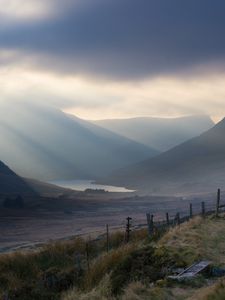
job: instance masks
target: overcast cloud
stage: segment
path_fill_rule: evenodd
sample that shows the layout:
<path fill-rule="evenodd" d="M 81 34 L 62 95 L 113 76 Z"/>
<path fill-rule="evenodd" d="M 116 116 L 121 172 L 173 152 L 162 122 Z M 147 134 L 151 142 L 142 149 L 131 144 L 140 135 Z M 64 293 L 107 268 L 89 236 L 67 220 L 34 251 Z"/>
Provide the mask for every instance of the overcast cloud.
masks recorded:
<path fill-rule="evenodd" d="M 217 116 L 225 115 L 225 111 L 215 111 L 212 104 L 214 100 L 219 103 L 218 107 L 223 107 L 224 97 L 218 90 L 208 88 L 205 99 L 199 97 L 199 90 L 195 85 L 189 99 L 186 98 L 190 80 L 194 82 L 204 82 L 204 88 L 213 81 L 218 86 L 224 78 L 225 56 L 225 4 L 224 0 L 88 0 L 66 0 L 62 1 L 54 0 L 2 0 L 0 10 L 0 51 L 1 81 L 5 82 L 16 76 L 16 72 L 25 74 L 22 88 L 15 89 L 13 98 L 42 98 L 63 108 L 67 107 L 86 111 L 90 116 L 95 106 L 101 106 L 103 111 L 110 106 L 112 116 L 119 109 L 121 116 L 134 115 L 128 111 L 135 111 L 139 102 L 146 114 L 168 115 L 170 110 L 173 115 L 202 112 Z M 164 100 L 164 95 L 159 85 L 152 86 L 156 79 L 163 85 L 170 83 L 171 99 Z M 128 85 L 133 86 L 134 82 L 144 97 L 134 98 L 130 95 Z M 6 99 L 11 99 L 10 92 L 3 88 L 0 97 Z M 183 82 L 189 80 L 186 84 L 182 84 L 183 89 L 176 93 L 177 83 L 182 78 Z M 93 89 L 98 92 L 101 86 L 105 91 L 93 93 Z M 193 101 L 199 101 L 200 105 L 198 109 Z M 46 86 L 40 86 L 45 77 Z M 146 82 L 152 87 L 151 91 L 147 86 Z M 155 100 L 153 99 L 152 90 L 154 90 Z M 59 86 L 53 86 L 56 80 Z M 48 88 L 50 84 L 52 91 Z"/>
<path fill-rule="evenodd" d="M 40 22 L 35 21 L 28 26 L 26 22 L 0 30 L 0 44 L 1 48 L 26 51 L 27 55 L 39 57 L 38 63 L 43 67 L 52 68 L 58 71 L 87 74 L 96 74 L 100 76 L 121 77 L 127 79 L 143 77 L 160 73 L 168 73 L 187 69 L 204 64 L 223 62 L 225 57 L 225 41 L 224 37 L 225 19 L 225 2 L 221 0 L 127 0 L 84 0 L 82 4 L 80 1 L 68 2 L 65 8 L 62 3 L 56 1 L 54 10 L 59 12 L 52 17 L 46 18 Z M 46 4 L 46 9 L 52 6 Z M 49 1 L 53 7 L 53 2 Z"/>

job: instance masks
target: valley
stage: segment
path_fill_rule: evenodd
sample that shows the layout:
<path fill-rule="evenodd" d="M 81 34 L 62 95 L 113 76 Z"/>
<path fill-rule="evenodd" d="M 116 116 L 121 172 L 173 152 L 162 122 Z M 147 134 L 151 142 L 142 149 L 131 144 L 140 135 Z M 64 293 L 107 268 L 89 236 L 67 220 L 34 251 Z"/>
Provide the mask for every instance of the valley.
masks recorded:
<path fill-rule="evenodd" d="M 50 241 L 64 239 L 69 239 L 76 236 L 82 236 L 88 238 L 93 238 L 105 232 L 106 224 L 109 224 L 110 231 L 121 230 L 125 232 L 126 218 L 132 216 L 132 224 L 133 228 L 146 227 L 146 213 L 150 212 L 155 215 L 155 220 L 165 218 L 167 211 L 172 218 L 179 211 L 181 217 L 189 212 L 189 204 L 193 203 L 193 212 L 198 214 L 201 210 L 201 202 L 205 201 L 207 209 L 211 207 L 215 208 L 215 193 L 200 195 L 191 195 L 183 198 L 179 196 L 142 196 L 135 193 L 99 193 L 75 192 L 68 189 L 67 194 L 62 194 L 56 197 L 41 197 L 25 199 L 25 207 L 22 209 L 11 209 L 1 208 L 0 213 L 0 252 L 9 252 L 17 250 L 31 250 Z"/>
<path fill-rule="evenodd" d="M 65 0 L 0 0 L 0 300 L 225 300 L 225 55 L 225 1 L 221 0 Z"/>
<path fill-rule="evenodd" d="M 140 144 L 129 140 L 128 144 L 123 138 L 85 121 L 68 116 L 52 109 L 48 110 L 44 107 L 39 108 L 39 113 L 51 116 L 53 122 L 57 118 L 57 127 L 62 121 L 63 126 L 61 130 L 65 131 L 64 126 L 76 128 L 82 126 L 83 133 L 86 130 L 97 133 L 104 139 L 113 138 L 113 149 L 112 155 L 127 155 L 126 148 L 132 156 L 131 161 L 140 154 L 140 149 L 144 149 L 145 154 L 141 161 L 128 167 L 124 167 L 117 161 L 120 167 L 105 177 L 99 169 L 104 163 L 105 156 L 102 157 L 102 152 L 96 153 L 94 160 L 97 170 L 102 177 L 94 176 L 92 181 L 85 179 L 74 179 L 76 168 L 71 162 L 70 168 L 55 169 L 56 165 L 60 166 L 62 160 L 50 165 L 54 168 L 54 177 L 48 176 L 44 169 L 53 170 L 48 164 L 38 163 L 41 158 L 39 149 L 33 153 L 31 168 L 30 178 L 37 171 L 36 166 L 44 175 L 41 182 L 38 175 L 35 179 L 25 178 L 18 175 L 2 162 L 0 166 L 0 175 L 2 187 L 0 191 L 0 201 L 1 205 L 0 216 L 0 252 L 6 252 L 21 249 L 33 249 L 52 240 L 68 239 L 75 236 L 93 237 L 105 232 L 106 223 L 112 231 L 117 229 L 124 230 L 127 216 L 132 217 L 132 227 L 146 226 L 146 213 L 153 213 L 156 219 L 165 218 L 166 213 L 172 216 L 179 212 L 181 216 L 187 213 L 191 202 L 196 213 L 200 211 L 202 200 L 208 206 L 215 206 L 216 188 L 221 187 L 223 192 L 223 166 L 220 162 L 223 158 L 224 143 L 222 138 L 224 131 L 224 120 L 205 133 L 167 151 L 144 160 L 145 155 L 151 156 L 149 150 Z M 55 151 L 64 151 L 63 155 L 71 154 L 69 159 L 78 160 L 82 167 L 82 173 L 86 166 L 87 153 L 80 151 L 86 144 L 78 145 L 74 142 L 73 146 L 76 156 L 72 156 L 72 148 L 68 147 L 69 152 L 66 154 L 65 150 L 55 147 Z M 48 140 L 40 135 L 42 126 L 36 121 L 32 131 L 37 133 L 35 139 L 40 139 L 40 143 L 49 148 Z M 65 140 L 64 134 L 60 137 L 55 134 L 54 145 L 61 143 L 68 143 L 69 135 Z M 119 139 L 125 149 L 120 152 L 115 145 Z M 24 152 L 24 157 L 20 162 L 20 168 L 29 164 L 23 160 L 28 155 Z M 22 200 L 21 208 L 16 202 L 19 195 Z M 32 113 L 33 107 L 27 106 L 27 110 Z M 45 178 L 51 178 L 50 182 L 43 182 Z M 56 180 L 64 173 L 63 180 Z M 115 166 L 113 161 L 108 171 Z M 76 140 L 78 132 L 74 133 L 72 131 Z M 22 174 L 29 169 L 23 168 Z M 98 182 L 107 184 L 98 186 Z M 82 153 L 82 161 L 78 159 Z M 203 118 L 203 123 L 209 121 Z M 101 151 L 106 151 L 104 146 Z M 76 154 L 77 145 L 79 150 Z M 26 134 L 31 134 L 27 130 Z"/>

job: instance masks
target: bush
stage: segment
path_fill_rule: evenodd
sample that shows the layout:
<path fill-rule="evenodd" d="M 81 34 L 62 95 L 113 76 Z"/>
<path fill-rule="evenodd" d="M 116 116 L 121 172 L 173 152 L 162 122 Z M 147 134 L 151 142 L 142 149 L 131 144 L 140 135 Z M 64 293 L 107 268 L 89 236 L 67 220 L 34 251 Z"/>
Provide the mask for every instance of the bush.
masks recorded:
<path fill-rule="evenodd" d="M 155 248 L 151 246 L 148 246 L 141 249 L 134 251 L 129 255 L 125 257 L 121 263 L 115 268 L 111 275 L 112 289 L 113 294 L 117 294 L 122 292 L 123 287 L 127 284 L 132 281 L 153 282 L 159 279 L 163 278 L 167 275 L 169 268 L 175 262 L 167 255 L 166 249 L 162 248 L 160 250 Z"/>
<path fill-rule="evenodd" d="M 90 267 L 90 270 L 85 274 L 83 282 L 83 289 L 90 290 L 99 284 L 99 283 L 107 273 L 109 273 L 126 257 L 133 251 L 137 248 L 137 244 L 130 244 L 126 245 L 119 248 L 108 253 L 105 253 L 100 256 L 93 261 Z"/>

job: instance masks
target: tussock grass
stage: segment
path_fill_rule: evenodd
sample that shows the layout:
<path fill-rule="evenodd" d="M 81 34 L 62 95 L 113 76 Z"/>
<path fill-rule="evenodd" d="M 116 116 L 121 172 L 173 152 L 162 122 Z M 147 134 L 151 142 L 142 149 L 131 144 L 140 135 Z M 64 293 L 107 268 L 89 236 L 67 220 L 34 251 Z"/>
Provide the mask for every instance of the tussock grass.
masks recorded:
<path fill-rule="evenodd" d="M 79 254 L 82 262 L 85 260 L 86 242 L 80 238 L 73 239 L 75 240 L 61 242 L 51 243 L 36 252 L 24 253 L 17 252 L 12 254 L 0 255 L 0 298 L 7 292 L 12 299 L 30 300 L 59 299 L 61 291 L 68 289 L 75 285 L 79 284 L 81 275 L 76 264 L 76 255 Z M 91 246 L 89 248 L 91 257 L 97 256 L 96 249 Z"/>
<path fill-rule="evenodd" d="M 82 292 L 76 289 L 74 289 L 68 292 L 63 294 L 61 300 L 116 300 L 115 298 L 111 296 L 111 288 L 110 277 L 109 275 L 105 275 L 98 285 L 93 289 L 90 291 L 86 292 Z"/>
<path fill-rule="evenodd" d="M 177 260 L 186 265 L 190 265 L 195 261 L 199 259 L 205 259 L 210 260 L 213 264 L 218 265 L 225 265 L 225 222 L 224 218 L 206 218 L 196 217 L 190 221 L 178 227 L 172 229 L 161 238 L 158 244 L 160 246 L 168 247 L 168 251 L 177 255 Z"/>
<path fill-rule="evenodd" d="M 86 252 L 86 241 L 80 237 L 73 240 L 53 243 L 48 244 L 38 251 L 30 253 L 15 253 L 0 256 L 0 299 L 4 299 L 3 294 L 8 291 L 10 299 L 27 300 L 104 300 L 145 300 L 149 299 L 158 300 L 181 300 L 185 299 L 192 300 L 220 300 L 225 299 L 225 279 L 213 285 L 203 288 L 199 287 L 210 284 L 205 279 L 200 286 L 195 282 L 188 284 L 172 284 L 166 280 L 162 280 L 167 274 L 171 267 L 181 266 L 185 267 L 200 259 L 210 260 L 215 265 L 225 265 L 225 220 L 221 218 L 205 218 L 195 217 L 191 221 L 169 230 L 159 240 L 147 239 L 147 229 L 132 231 L 130 244 L 124 244 L 124 232 L 116 232 L 110 235 L 110 251 L 106 253 L 106 241 L 104 237 L 93 241 L 88 241 L 88 247 L 90 259 L 90 269 L 87 271 Z"/>
<path fill-rule="evenodd" d="M 164 279 L 165 273 L 160 275 L 161 266 L 181 266 L 185 267 L 200 259 L 208 259 L 215 265 L 225 265 L 225 220 L 222 218 L 207 218 L 195 217 L 191 221 L 171 229 L 161 237 L 159 241 L 153 242 L 145 243 L 146 239 L 142 237 L 142 242 L 135 243 L 131 246 L 130 250 L 126 252 L 122 247 L 107 254 L 103 254 L 94 261 L 91 267 L 90 274 L 86 274 L 84 284 L 90 290 L 87 292 L 79 293 L 77 290 L 65 295 L 62 300 L 123 300 L 146 300 L 150 299 L 157 300 L 225 300 L 225 281 L 221 280 L 215 284 L 211 281 L 203 280 L 199 283 L 197 279 L 184 284 L 175 282 L 171 284 L 168 280 L 157 281 L 157 276 L 154 278 L 155 273 Z M 114 290 L 120 287 L 122 288 L 123 292 L 113 298 Z M 104 281 L 104 274 L 107 274 L 107 285 Z M 155 284 L 151 285 L 152 279 Z"/>
<path fill-rule="evenodd" d="M 115 232 L 110 235 L 110 252 L 106 255 L 106 241 L 105 237 L 88 242 L 88 248 L 91 268 L 89 273 L 86 272 L 87 268 L 86 249 L 87 241 L 81 238 L 77 238 L 67 241 L 53 242 L 46 245 L 36 252 L 29 252 L 24 253 L 18 252 L 12 254 L 0 255 L 0 299 L 3 298 L 4 293 L 8 293 L 12 299 L 29 300 L 40 300 L 59 299 L 62 291 L 67 290 L 73 286 L 81 288 L 87 285 L 87 288 L 91 288 L 101 280 L 104 276 L 113 266 L 118 261 L 133 247 L 134 243 L 139 243 L 147 234 L 145 230 L 140 230 L 140 232 L 134 232 L 131 236 L 131 243 L 128 247 L 124 243 L 124 232 Z"/>
<path fill-rule="evenodd" d="M 57 243 L 45 247 L 40 251 L 32 253 L 16 253 L 0 256 L 0 296 L 2 300 L 4 293 L 9 294 L 10 299 L 32 300 L 45 299 L 57 299 L 57 293 L 67 288 L 71 288 L 74 283 L 76 276 L 75 269 L 70 267 L 74 265 L 71 247 L 67 249 L 66 245 L 60 245 Z"/>
<path fill-rule="evenodd" d="M 133 282 L 128 285 L 120 299 L 123 300 L 147 300 L 151 299 L 158 300 L 172 300 L 172 293 L 165 289 L 163 289 L 156 287 L 152 288 L 143 284 L 144 283 L 138 282 Z"/>
<path fill-rule="evenodd" d="M 125 243 L 125 232 L 121 231 L 118 231 L 110 233 L 109 244 L 110 249 L 115 249 L 119 247 Z M 136 230 L 132 231 L 131 230 L 130 241 L 132 242 L 147 241 L 148 237 L 148 233 L 147 229 L 144 228 Z M 99 241 L 98 242 L 98 247 L 103 248 L 101 249 L 106 249 L 106 240 L 105 238 Z"/>
<path fill-rule="evenodd" d="M 104 275 L 110 273 L 117 265 L 121 263 L 121 261 L 136 249 L 137 249 L 138 245 L 135 243 L 132 243 L 122 246 L 115 250 L 108 252 L 110 253 L 105 253 L 94 260 L 91 265 L 90 270 L 85 274 L 83 282 L 83 287 L 88 290 L 92 289 L 93 287 L 97 286 L 102 279 Z"/>
<path fill-rule="evenodd" d="M 225 279 L 221 279 L 223 280 L 219 280 L 218 282 L 211 286 L 198 290 L 192 297 L 188 298 L 188 300 L 224 300 L 225 298 Z"/>

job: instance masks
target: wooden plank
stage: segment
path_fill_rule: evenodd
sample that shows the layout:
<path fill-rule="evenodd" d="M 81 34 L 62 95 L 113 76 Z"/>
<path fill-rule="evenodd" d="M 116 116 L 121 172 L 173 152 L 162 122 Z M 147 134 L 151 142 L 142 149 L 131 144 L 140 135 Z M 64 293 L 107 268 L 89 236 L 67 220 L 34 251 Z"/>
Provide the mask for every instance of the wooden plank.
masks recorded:
<path fill-rule="evenodd" d="M 180 278 L 184 278 L 193 277 L 200 273 L 208 267 L 211 263 L 212 262 L 206 261 L 201 261 L 199 262 L 194 264 L 188 268 L 186 269 L 177 276 L 178 278 L 179 276 L 178 280 Z"/>

